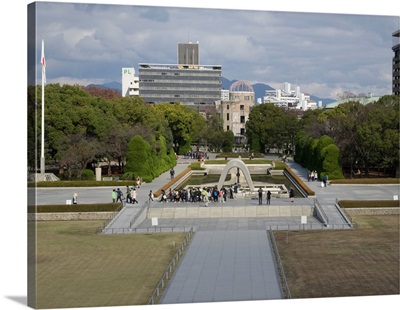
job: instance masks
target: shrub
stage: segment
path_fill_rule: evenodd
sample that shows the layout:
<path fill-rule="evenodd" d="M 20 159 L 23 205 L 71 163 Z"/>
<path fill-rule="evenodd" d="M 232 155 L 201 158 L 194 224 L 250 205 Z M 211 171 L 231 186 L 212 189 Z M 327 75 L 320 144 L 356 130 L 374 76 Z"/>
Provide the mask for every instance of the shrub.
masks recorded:
<path fill-rule="evenodd" d="M 399 208 L 399 202 L 395 200 L 342 200 L 337 203 L 343 208 Z"/>
<path fill-rule="evenodd" d="M 93 171 L 89 169 L 85 169 L 82 171 L 81 178 L 83 180 L 93 180 L 95 179 L 95 175 Z"/>
<path fill-rule="evenodd" d="M 343 179 L 344 177 L 342 173 L 341 167 L 339 163 L 339 149 L 335 144 L 331 144 L 322 149 L 321 153 L 321 157 L 323 158 L 321 170 L 320 175 L 321 177 L 325 175 L 326 174 L 327 175 L 329 179 Z"/>
<path fill-rule="evenodd" d="M 122 180 L 135 180 L 135 174 L 132 172 L 126 172 L 119 178 Z"/>

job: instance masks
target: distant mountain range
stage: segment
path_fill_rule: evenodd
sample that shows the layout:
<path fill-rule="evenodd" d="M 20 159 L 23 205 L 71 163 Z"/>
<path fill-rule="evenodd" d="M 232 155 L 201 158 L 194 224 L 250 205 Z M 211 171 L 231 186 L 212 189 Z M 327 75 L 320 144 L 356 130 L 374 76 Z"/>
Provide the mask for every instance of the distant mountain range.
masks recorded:
<path fill-rule="evenodd" d="M 264 83 L 255 83 L 257 84 L 252 84 L 255 94 L 255 98 L 263 98 L 266 90 L 273 90 L 274 88 Z M 118 82 L 114 81 L 113 82 L 101 84 L 91 84 L 86 87 L 92 86 L 100 88 L 108 88 L 117 90 L 122 93 L 122 84 Z M 321 101 L 323 106 L 324 106 L 329 103 L 335 102 L 336 100 L 328 98 L 321 98 L 314 96 L 310 94 L 310 99 L 316 101 L 316 102 Z M 239 80 L 229 80 L 223 77 L 222 78 L 222 86 L 221 84 L 222 89 L 229 89 L 234 82 L 235 82 Z"/>

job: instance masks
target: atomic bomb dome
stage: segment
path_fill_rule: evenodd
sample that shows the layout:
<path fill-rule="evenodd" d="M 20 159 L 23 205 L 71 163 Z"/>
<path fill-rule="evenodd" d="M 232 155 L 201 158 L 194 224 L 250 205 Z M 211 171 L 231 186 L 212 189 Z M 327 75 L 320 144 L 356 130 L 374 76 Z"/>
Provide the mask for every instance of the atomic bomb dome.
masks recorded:
<path fill-rule="evenodd" d="M 254 90 L 252 86 L 249 82 L 245 81 L 236 81 L 236 82 L 232 84 L 229 90 L 231 92 L 253 92 L 254 94 Z"/>

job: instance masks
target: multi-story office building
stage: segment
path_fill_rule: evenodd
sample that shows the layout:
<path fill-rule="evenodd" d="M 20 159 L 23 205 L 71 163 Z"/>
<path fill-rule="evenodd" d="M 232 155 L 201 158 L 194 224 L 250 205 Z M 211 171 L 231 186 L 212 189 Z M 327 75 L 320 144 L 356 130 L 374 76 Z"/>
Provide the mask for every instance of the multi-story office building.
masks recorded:
<path fill-rule="evenodd" d="M 135 78 L 135 69 L 133 68 L 122 68 L 122 97 L 129 96 L 138 96 L 139 94 L 139 78 L 136 76 Z"/>
<path fill-rule="evenodd" d="M 178 43 L 178 64 L 181 65 L 199 65 L 200 63 L 199 48 L 199 43 L 194 43 L 190 42 L 188 43 Z"/>
<path fill-rule="evenodd" d="M 392 93 L 400 97 L 400 30 L 396 30 L 392 35 L 393 39 L 393 45 L 392 49 L 394 53 L 393 59 L 392 62 Z"/>
<path fill-rule="evenodd" d="M 139 67 L 140 96 L 148 103 L 180 103 L 188 105 L 214 104 L 216 101 L 221 99 L 221 75 L 222 69 L 220 65 L 184 65 L 162 64 L 155 64 L 141 63 Z"/>
<path fill-rule="evenodd" d="M 245 126 L 251 110 L 254 106 L 254 100 L 255 94 L 252 85 L 246 81 L 237 81 L 230 86 L 229 93 L 229 100 L 220 102 L 216 105 L 216 109 L 223 121 L 224 130 L 231 130 L 234 134 L 235 143 L 240 144 L 246 144 Z"/>
<path fill-rule="evenodd" d="M 187 105 L 194 108 L 201 113 L 209 114 L 215 112 L 215 102 L 221 100 L 222 68 L 220 65 L 200 65 L 199 48 L 199 43 L 178 43 L 178 64 L 157 64 L 143 63 L 139 64 L 139 72 L 140 96 L 148 103 L 179 103 Z"/>

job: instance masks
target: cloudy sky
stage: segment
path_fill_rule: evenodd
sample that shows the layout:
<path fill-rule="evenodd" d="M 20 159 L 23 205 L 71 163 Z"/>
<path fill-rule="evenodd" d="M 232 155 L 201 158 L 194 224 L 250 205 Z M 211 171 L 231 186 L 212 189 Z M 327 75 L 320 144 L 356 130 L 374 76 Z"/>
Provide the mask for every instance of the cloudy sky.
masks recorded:
<path fill-rule="evenodd" d="M 206 65 L 222 65 L 222 75 L 229 80 L 246 80 L 252 83 L 260 82 L 281 88 L 285 82 L 300 86 L 302 91 L 324 98 L 336 98 L 337 94 L 347 90 L 356 93 L 372 93 L 379 95 L 391 93 L 391 68 L 393 39 L 391 34 L 399 28 L 399 15 L 366 15 L 362 11 L 346 14 L 328 12 L 312 13 L 300 12 L 282 11 L 252 8 L 241 9 L 204 7 L 200 8 L 172 6 L 166 7 L 154 5 L 145 6 L 139 1 L 129 1 L 116 5 L 109 5 L 104 1 L 97 4 L 46 2 L 37 2 L 37 29 L 36 48 L 38 64 L 40 60 L 41 36 L 45 37 L 47 83 L 65 83 L 86 85 L 92 83 L 121 82 L 121 67 L 134 67 L 138 75 L 138 63 L 152 63 L 177 64 L 177 42 L 200 42 L 200 63 Z M 37 77 L 40 84 L 40 66 Z"/>

